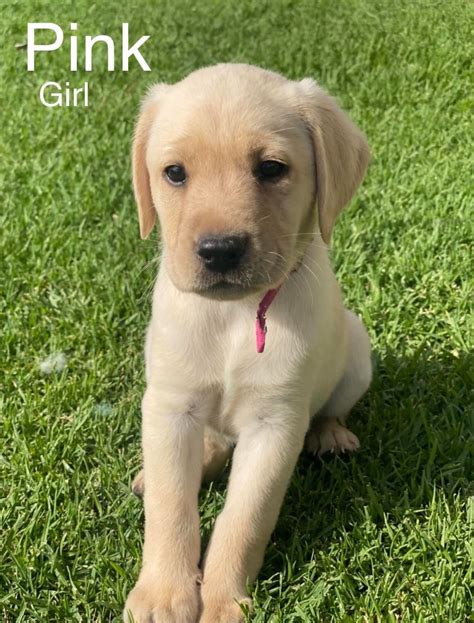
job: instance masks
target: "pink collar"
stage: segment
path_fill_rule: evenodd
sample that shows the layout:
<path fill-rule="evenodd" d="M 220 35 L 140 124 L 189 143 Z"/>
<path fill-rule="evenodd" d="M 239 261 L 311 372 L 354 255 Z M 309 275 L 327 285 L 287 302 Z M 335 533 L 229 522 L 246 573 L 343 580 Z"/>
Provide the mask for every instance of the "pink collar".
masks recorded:
<path fill-rule="evenodd" d="M 263 353 L 265 346 L 265 341 L 267 329 L 266 324 L 266 312 L 275 298 L 283 284 L 283 283 L 276 288 L 268 290 L 260 302 L 257 310 L 256 321 L 256 345 L 257 353 Z M 294 273 L 299 269 L 302 264 L 302 258 L 301 258 L 291 272 Z M 314 241 L 311 237 L 310 244 Z"/>
<path fill-rule="evenodd" d="M 267 329 L 266 324 L 266 313 L 281 287 L 281 285 L 276 288 L 268 290 L 260 302 L 257 312 L 256 319 L 256 343 L 257 353 L 263 353 L 265 346 L 265 341 Z"/>

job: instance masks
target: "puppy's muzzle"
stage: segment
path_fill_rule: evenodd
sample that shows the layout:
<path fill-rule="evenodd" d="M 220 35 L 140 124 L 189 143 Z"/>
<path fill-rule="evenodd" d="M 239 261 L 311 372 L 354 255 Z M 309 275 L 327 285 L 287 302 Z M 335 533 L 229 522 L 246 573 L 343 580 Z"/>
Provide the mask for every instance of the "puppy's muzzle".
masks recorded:
<path fill-rule="evenodd" d="M 238 269 L 247 248 L 250 237 L 246 234 L 239 234 L 237 235 L 206 235 L 201 237 L 197 244 L 197 254 L 200 258 L 205 268 L 212 272 L 224 274 L 230 271 Z"/>

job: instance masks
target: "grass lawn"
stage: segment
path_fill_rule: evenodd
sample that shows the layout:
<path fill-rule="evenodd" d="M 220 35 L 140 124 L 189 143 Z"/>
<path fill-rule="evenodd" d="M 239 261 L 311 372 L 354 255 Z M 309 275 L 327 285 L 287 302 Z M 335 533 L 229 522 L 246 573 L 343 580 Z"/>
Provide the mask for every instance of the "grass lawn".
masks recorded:
<path fill-rule="evenodd" d="M 474 5 L 460 1 L 318 0 L 201 1 L 10 1 L 0 5 L 2 144 L 0 169 L 2 253 L 2 469 L 0 617 L 5 622 L 119 621 L 122 605 L 139 571 L 143 522 L 142 504 L 130 494 L 130 483 L 140 464 L 140 400 L 144 388 L 142 347 L 156 265 L 156 240 L 140 242 L 130 179 L 130 140 L 138 104 L 148 85 L 156 81 L 175 81 L 198 66 L 223 61 L 243 61 L 262 65 L 293 77 L 312 76 L 334 94 L 368 135 L 373 155 L 366 182 L 334 230 L 333 259 L 349 305 L 363 317 L 373 340 L 376 373 L 371 390 L 353 412 L 351 423 L 363 446 L 354 457 L 320 462 L 301 456 L 254 592 L 256 622 L 429 621 L 444 623 L 468 620 L 471 608 L 469 565 L 474 505 L 470 503 L 473 362 L 470 358 L 469 303 L 472 298 L 472 151 L 472 32 Z M 69 37 L 69 22 L 78 22 L 78 35 L 112 34 L 119 45 L 121 22 L 130 22 L 131 41 L 147 33 L 153 37 L 141 48 L 153 71 L 145 74 L 133 60 L 128 73 L 106 71 L 104 53 L 97 55 L 93 72 L 70 73 L 68 36 L 61 51 L 37 56 L 36 72 L 26 72 L 26 51 L 14 45 L 26 41 L 27 22 L 57 22 Z M 44 108 L 38 101 L 39 86 L 48 79 L 79 86 L 88 79 L 90 108 Z M 206 537 L 224 500 L 225 482 L 201 492 L 202 529 Z M 42 375 L 38 364 L 53 353 L 64 353 L 67 361 L 63 371 Z"/>

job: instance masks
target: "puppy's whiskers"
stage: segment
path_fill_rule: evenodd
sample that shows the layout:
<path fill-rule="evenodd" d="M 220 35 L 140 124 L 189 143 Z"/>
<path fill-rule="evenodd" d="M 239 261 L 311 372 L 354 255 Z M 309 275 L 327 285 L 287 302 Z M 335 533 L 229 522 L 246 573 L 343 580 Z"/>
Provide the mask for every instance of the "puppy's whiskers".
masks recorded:
<path fill-rule="evenodd" d="M 303 268 L 310 272 L 310 273 L 315 279 L 317 284 L 320 285 L 320 280 L 318 275 L 307 265 L 306 261 L 303 260 L 302 263 L 302 268 Z M 320 268 L 318 264 L 316 268 Z"/>
<path fill-rule="evenodd" d="M 266 215 L 262 217 L 257 221 L 256 225 L 258 225 L 262 222 L 266 220 L 270 219 L 270 215 Z"/>
<path fill-rule="evenodd" d="M 278 239 L 293 238 L 301 239 L 307 242 L 309 246 L 313 246 L 317 248 L 326 249 L 327 251 L 328 246 L 324 244 L 320 244 L 315 240 L 311 240 L 316 235 L 313 233 L 308 233 L 303 232 L 299 233 L 281 235 Z"/>

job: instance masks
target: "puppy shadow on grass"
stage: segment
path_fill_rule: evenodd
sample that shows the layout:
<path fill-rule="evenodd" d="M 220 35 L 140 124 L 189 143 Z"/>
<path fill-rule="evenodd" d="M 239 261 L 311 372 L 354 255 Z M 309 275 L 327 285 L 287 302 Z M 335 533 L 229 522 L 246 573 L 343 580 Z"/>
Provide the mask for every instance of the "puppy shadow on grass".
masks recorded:
<path fill-rule="evenodd" d="M 470 391 L 474 358 L 468 354 L 445 353 L 441 357 L 426 350 L 403 358 L 391 351 L 376 357 L 373 383 L 369 391 L 349 416 L 348 425 L 359 437 L 362 446 L 358 452 L 338 456 L 327 454 L 320 458 L 303 451 L 294 473 L 257 582 L 264 583 L 291 565 L 296 576 L 299 568 L 312 560 L 315 552 L 328 549 L 341 532 L 350 532 L 368 516 L 375 525 L 383 526 L 385 513 L 401 521 L 407 511 L 426 508 L 431 502 L 436 491 L 442 489 L 448 499 L 468 489 L 470 472 L 468 440 L 472 424 L 469 420 Z M 222 477 L 201 490 L 200 505 L 202 512 L 203 552 L 209 538 L 215 517 L 224 504 L 229 465 Z"/>
<path fill-rule="evenodd" d="M 408 357 L 400 357 L 391 351 L 377 358 L 372 386 L 367 394 L 349 415 L 348 424 L 361 440 L 361 450 L 351 455 L 326 455 L 319 459 L 305 453 L 301 455 L 287 493 L 277 526 L 267 550 L 266 560 L 259 577 L 260 582 L 271 577 L 296 560 L 296 565 L 310 562 L 315 552 L 329 548 L 337 536 L 351 531 L 368 517 L 376 525 L 382 526 L 387 513 L 396 520 L 401 520 L 407 511 L 423 509 L 430 505 L 437 491 L 442 490 L 448 500 L 458 493 L 467 493 L 472 472 L 469 449 L 469 438 L 472 427 L 469 404 L 472 410 L 472 375 L 474 360 L 472 354 L 445 353 L 441 357 L 426 350 Z"/>

